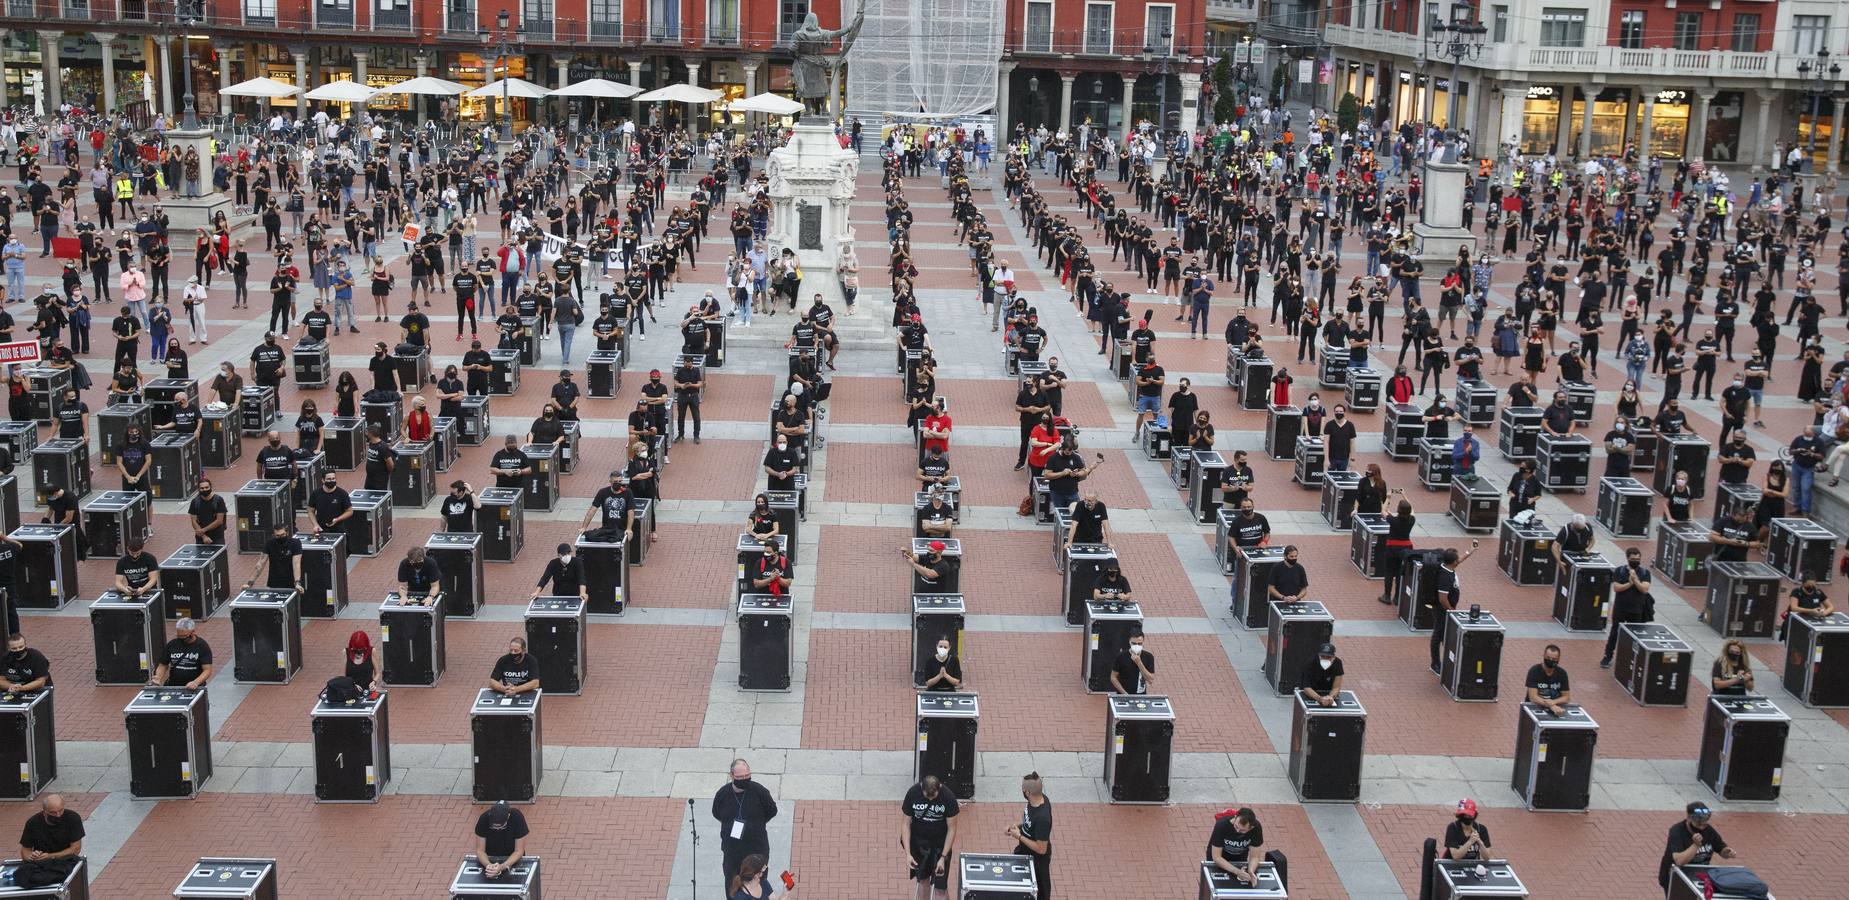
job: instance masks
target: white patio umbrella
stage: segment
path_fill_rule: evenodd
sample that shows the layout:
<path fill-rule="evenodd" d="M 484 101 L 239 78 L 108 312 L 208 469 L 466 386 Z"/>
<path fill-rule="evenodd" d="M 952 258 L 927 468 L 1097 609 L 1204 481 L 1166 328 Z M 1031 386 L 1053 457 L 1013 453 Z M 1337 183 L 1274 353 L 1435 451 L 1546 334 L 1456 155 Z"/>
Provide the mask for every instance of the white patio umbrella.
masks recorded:
<path fill-rule="evenodd" d="M 482 87 L 468 91 L 468 97 L 499 98 L 505 96 L 511 98 L 542 99 L 551 95 L 551 90 L 517 77 L 511 77 L 488 83 Z"/>
<path fill-rule="evenodd" d="M 351 103 L 363 103 L 371 99 L 379 90 L 347 80 L 340 80 L 327 83 L 306 93 L 304 97 L 310 100 Z"/>
<path fill-rule="evenodd" d="M 468 85 L 430 76 L 419 76 L 384 88 L 380 93 L 438 96 L 451 96 L 464 93 L 469 90 Z"/>
<path fill-rule="evenodd" d="M 804 111 L 805 106 L 801 103 L 773 93 L 766 92 L 732 102 L 728 108 L 734 112 L 756 112 L 784 116 L 793 115 Z"/>
<path fill-rule="evenodd" d="M 593 78 L 571 84 L 565 87 L 553 91 L 551 96 L 557 97 L 606 98 L 619 99 L 631 97 L 642 92 L 640 88 L 631 85 L 599 78 Z"/>
<path fill-rule="evenodd" d="M 278 98 L 292 96 L 300 92 L 300 88 L 277 80 L 265 77 L 257 77 L 222 89 L 219 93 L 228 96 L 266 98 Z"/>
<path fill-rule="evenodd" d="M 710 104 L 720 99 L 723 95 L 718 91 L 687 84 L 673 84 L 638 95 L 634 99 L 639 102 L 672 102 L 696 104 Z"/>

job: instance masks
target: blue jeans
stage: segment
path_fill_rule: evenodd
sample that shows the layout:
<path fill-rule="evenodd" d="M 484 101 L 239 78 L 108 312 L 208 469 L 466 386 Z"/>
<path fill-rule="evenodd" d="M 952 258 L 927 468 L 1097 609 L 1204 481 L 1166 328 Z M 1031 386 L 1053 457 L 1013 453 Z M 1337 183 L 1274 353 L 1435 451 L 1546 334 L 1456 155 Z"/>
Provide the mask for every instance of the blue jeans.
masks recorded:
<path fill-rule="evenodd" d="M 1197 322 L 1201 333 L 1206 336 L 1209 332 L 1208 318 L 1209 308 L 1207 304 L 1196 303 L 1191 306 L 1189 321 L 1190 335 L 1194 334 Z"/>
<path fill-rule="evenodd" d="M 24 269 L 7 269 L 6 280 L 8 296 L 8 302 L 16 302 L 25 299 L 25 275 Z"/>
<path fill-rule="evenodd" d="M 503 272 L 501 276 L 501 282 L 500 303 L 511 306 L 515 301 L 521 276 L 519 272 Z M 488 298 L 488 312 L 492 314 L 496 311 L 491 293 Z"/>
<path fill-rule="evenodd" d="M 1626 362 L 1626 377 L 1632 384 L 1641 386 L 1642 385 L 1647 363 L 1642 361 L 1636 362 Z"/>
<path fill-rule="evenodd" d="M 562 362 L 566 364 L 570 364 L 571 347 L 576 328 L 576 326 L 559 323 L 557 327 L 560 343 Z"/>
<path fill-rule="evenodd" d="M 1794 464 L 1790 469 L 1791 479 L 1791 502 L 1795 512 L 1801 515 L 1810 512 L 1812 505 L 1812 493 L 1815 474 L 1814 469 Z"/>
<path fill-rule="evenodd" d="M 334 308 L 332 316 L 333 325 L 338 329 L 342 311 L 344 310 L 349 328 L 357 331 L 357 323 L 354 313 L 352 297 L 350 293 L 344 297 L 337 295 L 334 300 Z"/>

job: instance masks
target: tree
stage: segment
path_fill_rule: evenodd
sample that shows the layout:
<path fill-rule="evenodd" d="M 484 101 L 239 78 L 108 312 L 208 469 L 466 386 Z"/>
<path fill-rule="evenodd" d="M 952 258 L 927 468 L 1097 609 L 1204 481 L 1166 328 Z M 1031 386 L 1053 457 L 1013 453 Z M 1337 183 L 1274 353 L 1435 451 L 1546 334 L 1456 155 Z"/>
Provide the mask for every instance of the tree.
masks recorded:
<path fill-rule="evenodd" d="M 1342 133 L 1352 133 L 1358 126 L 1361 116 L 1360 101 L 1353 92 L 1346 92 L 1340 101 L 1336 115 L 1336 119 L 1338 131 Z"/>
<path fill-rule="evenodd" d="M 1238 108 L 1241 102 L 1240 92 L 1236 90 L 1233 78 L 1233 66 L 1230 57 L 1223 57 L 1216 63 L 1213 74 L 1213 81 L 1216 88 L 1213 109 L 1215 123 L 1230 124 L 1237 119 Z"/>
<path fill-rule="evenodd" d="M 1271 102 L 1274 107 L 1282 107 L 1288 95 L 1290 70 L 1287 60 L 1280 59 L 1274 68 L 1271 87 Z"/>

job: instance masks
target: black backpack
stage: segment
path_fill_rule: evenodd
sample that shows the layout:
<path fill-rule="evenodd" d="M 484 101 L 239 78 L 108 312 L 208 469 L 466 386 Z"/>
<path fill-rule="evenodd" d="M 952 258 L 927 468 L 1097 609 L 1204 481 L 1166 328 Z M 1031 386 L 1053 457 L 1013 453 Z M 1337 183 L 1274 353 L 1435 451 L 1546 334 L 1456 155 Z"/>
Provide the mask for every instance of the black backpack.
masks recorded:
<path fill-rule="evenodd" d="M 358 702 L 362 697 L 362 693 L 357 683 L 346 675 L 342 675 L 328 679 L 323 694 L 323 699 L 331 705 L 349 705 Z"/>

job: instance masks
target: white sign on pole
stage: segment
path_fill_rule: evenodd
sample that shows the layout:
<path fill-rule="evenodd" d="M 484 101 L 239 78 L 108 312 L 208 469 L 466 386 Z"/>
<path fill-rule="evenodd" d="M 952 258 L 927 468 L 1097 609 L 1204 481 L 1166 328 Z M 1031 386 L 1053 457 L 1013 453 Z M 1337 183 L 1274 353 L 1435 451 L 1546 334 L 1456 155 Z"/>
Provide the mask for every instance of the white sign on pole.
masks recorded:
<path fill-rule="evenodd" d="M 1314 78 L 1314 62 L 1308 59 L 1298 60 L 1297 77 L 1298 83 L 1310 83 Z"/>

